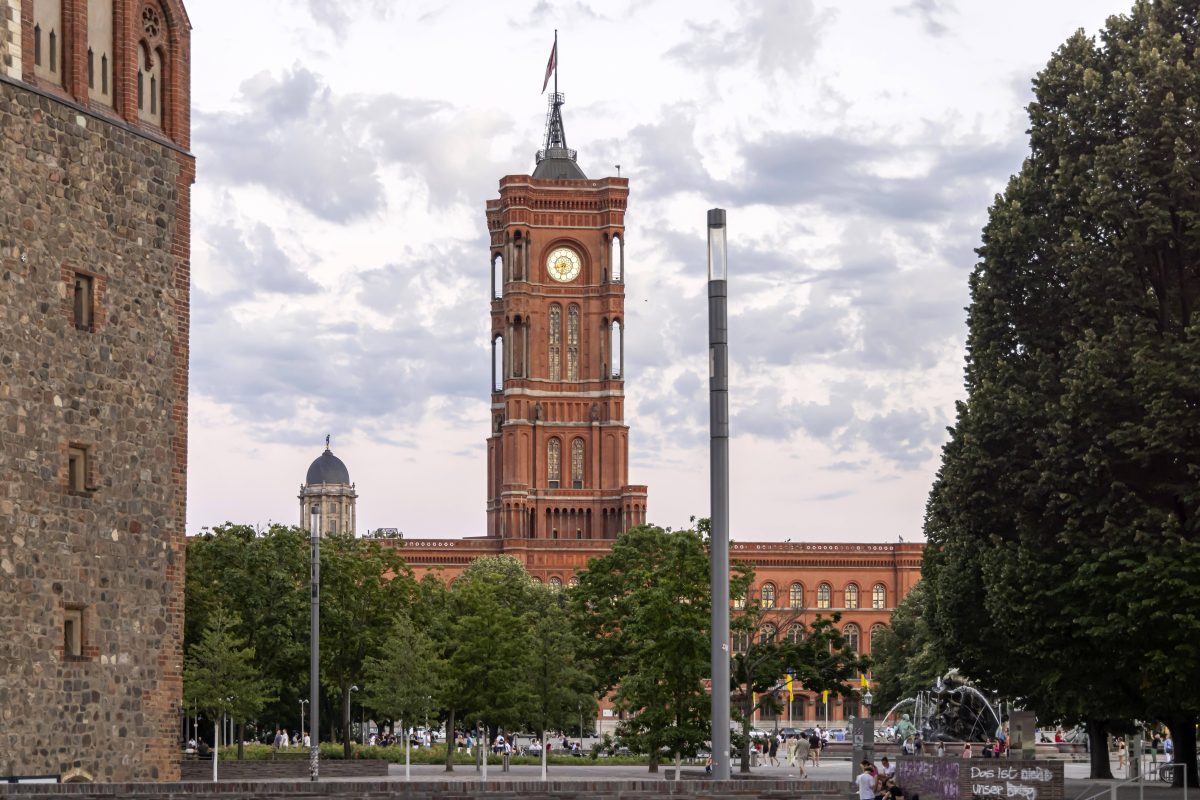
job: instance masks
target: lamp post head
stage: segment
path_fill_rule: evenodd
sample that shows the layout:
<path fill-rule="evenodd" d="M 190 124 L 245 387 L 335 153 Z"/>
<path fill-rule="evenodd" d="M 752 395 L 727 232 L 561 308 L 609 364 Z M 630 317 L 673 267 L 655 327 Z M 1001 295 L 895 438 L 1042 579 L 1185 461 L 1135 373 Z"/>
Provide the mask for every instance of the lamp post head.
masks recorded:
<path fill-rule="evenodd" d="M 710 281 L 726 280 L 728 276 L 726 237 L 726 210 L 717 208 L 708 210 L 708 269 Z"/>
<path fill-rule="evenodd" d="M 869 708 L 871 706 L 873 699 L 873 695 L 869 689 L 863 694 L 863 701 L 865 705 Z"/>

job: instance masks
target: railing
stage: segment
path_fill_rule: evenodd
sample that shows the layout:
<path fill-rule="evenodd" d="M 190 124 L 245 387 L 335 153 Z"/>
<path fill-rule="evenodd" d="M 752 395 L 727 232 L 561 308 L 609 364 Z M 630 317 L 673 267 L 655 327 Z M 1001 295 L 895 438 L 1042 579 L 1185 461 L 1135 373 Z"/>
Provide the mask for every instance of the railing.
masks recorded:
<path fill-rule="evenodd" d="M 1139 792 L 1139 800 L 1144 800 L 1144 785 L 1149 772 L 1151 780 L 1158 781 L 1163 779 L 1163 772 L 1171 772 L 1173 781 L 1174 770 L 1181 769 L 1183 776 L 1183 800 L 1187 800 L 1189 787 L 1186 764 L 1182 762 L 1171 762 L 1157 763 L 1151 760 L 1147 769 L 1147 759 L 1143 756 L 1139 759 L 1138 772 L 1136 776 L 1112 783 L 1105 789 L 1094 794 L 1076 800 L 1099 800 L 1107 795 L 1110 800 L 1118 800 L 1118 791 L 1120 787 L 1130 784 L 1137 783 Z"/>

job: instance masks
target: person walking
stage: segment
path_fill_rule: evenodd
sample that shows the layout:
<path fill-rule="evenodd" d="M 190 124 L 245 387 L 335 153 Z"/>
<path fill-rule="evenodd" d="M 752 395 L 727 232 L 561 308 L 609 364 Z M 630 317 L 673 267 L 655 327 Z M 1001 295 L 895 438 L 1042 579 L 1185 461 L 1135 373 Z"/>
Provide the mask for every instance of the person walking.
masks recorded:
<path fill-rule="evenodd" d="M 809 736 L 810 754 L 812 758 L 814 767 L 820 767 L 820 755 L 822 744 L 822 740 L 818 729 Z"/>
<path fill-rule="evenodd" d="M 777 736 L 771 736 L 768 747 L 768 759 L 770 764 L 775 767 L 781 766 L 777 757 L 779 741 Z"/>
<path fill-rule="evenodd" d="M 811 740 L 802 736 L 797 740 L 797 763 L 803 777 L 807 777 L 807 773 L 805 769 L 805 763 L 809 760 L 811 753 Z"/>
<path fill-rule="evenodd" d="M 872 771 L 872 763 L 865 759 L 860 762 L 861 772 L 856 778 L 855 783 L 858 789 L 858 796 L 859 800 L 875 800 L 877 795 L 876 790 L 877 780 L 876 776 Z"/>
<path fill-rule="evenodd" d="M 1126 758 L 1127 754 L 1126 749 L 1126 743 L 1124 737 L 1118 739 L 1117 746 L 1118 768 L 1122 769 L 1126 769 Z"/>

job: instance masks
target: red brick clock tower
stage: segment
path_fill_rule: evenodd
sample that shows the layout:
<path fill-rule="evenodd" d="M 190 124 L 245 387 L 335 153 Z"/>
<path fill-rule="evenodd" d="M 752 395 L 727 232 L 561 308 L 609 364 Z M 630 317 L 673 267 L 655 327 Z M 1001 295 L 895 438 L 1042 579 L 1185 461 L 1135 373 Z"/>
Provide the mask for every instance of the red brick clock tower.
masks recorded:
<path fill-rule="evenodd" d="M 576 152 L 567 148 L 561 112 L 564 97 L 556 92 L 550 99 L 545 144 L 532 175 L 510 175 L 500 179 L 500 197 L 486 204 L 492 263 L 491 330 L 493 353 L 491 432 L 488 441 L 488 537 L 510 539 L 610 539 L 645 520 L 647 487 L 628 484 L 628 427 L 624 421 L 624 220 L 629 180 L 618 177 L 589 180 L 576 163 Z"/>

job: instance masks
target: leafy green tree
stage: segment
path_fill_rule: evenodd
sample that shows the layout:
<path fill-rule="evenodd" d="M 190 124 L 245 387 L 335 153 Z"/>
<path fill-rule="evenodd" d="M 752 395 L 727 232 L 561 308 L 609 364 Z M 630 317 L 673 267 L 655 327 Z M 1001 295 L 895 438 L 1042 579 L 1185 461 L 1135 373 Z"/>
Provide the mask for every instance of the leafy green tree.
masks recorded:
<path fill-rule="evenodd" d="M 297 714 L 298 703 L 306 683 L 308 651 L 308 551 L 305 533 L 298 528 L 276 525 L 263 532 L 250 526 L 227 523 L 189 539 L 185 583 L 185 649 L 198 641 L 215 611 L 227 607 L 239 610 L 235 631 L 255 653 L 254 662 L 259 673 L 271 688 L 272 700 L 261 712 L 269 719 L 287 721 Z M 243 730 L 239 730 L 239 743 L 245 738 Z"/>
<path fill-rule="evenodd" d="M 875 699 L 876 709 L 885 709 L 904 699 L 914 697 L 920 691 L 928 689 L 949 667 L 925 617 L 928 608 L 926 583 L 920 582 L 903 598 L 892 617 L 891 623 L 872 639 L 872 676 L 876 682 Z"/>
<path fill-rule="evenodd" d="M 1195 785 L 1195 724 L 1200 709 L 1200 524 L 1200 326 L 1194 313 L 1200 284 L 1197 244 L 1200 239 L 1200 137 L 1196 120 L 1200 102 L 1200 20 L 1194 3 L 1148 0 L 1109 20 L 1098 42 L 1078 33 L 1066 42 L 1037 77 L 1031 110 L 1030 155 L 992 207 L 971 286 L 965 404 L 961 405 L 927 509 L 925 578 L 930 584 L 928 619 L 946 654 L 971 675 L 1038 710 L 1043 717 L 1084 720 L 1092 741 L 1092 777 L 1109 776 L 1104 737 L 1109 727 L 1134 718 L 1155 718 L 1169 725 Z"/>
<path fill-rule="evenodd" d="M 781 619 L 755 599 L 748 599 L 745 607 L 733 615 L 730 626 L 734 644 L 731 660 L 731 676 L 738 715 L 742 725 L 740 771 L 747 774 L 750 770 L 751 721 L 755 711 L 765 709 L 778 712 L 781 706 L 778 694 L 783 688 L 788 674 L 793 675 L 793 687 L 846 696 L 855 694 L 857 678 L 868 669 L 870 661 L 853 650 L 838 627 L 841 617 L 836 611 L 831 617 L 818 616 L 806 625 L 804 613 L 795 613 Z"/>
<path fill-rule="evenodd" d="M 533 645 L 529 655 L 528 679 L 533 699 L 533 711 L 529 723 L 544 741 L 547 730 L 567 730 L 584 712 L 594 718 L 598 705 L 591 691 L 593 680 L 583 654 L 584 650 L 580 635 L 566 608 L 566 597 L 561 591 L 551 587 L 536 587 L 534 602 Z"/>
<path fill-rule="evenodd" d="M 466 568 L 450 590 L 447 617 L 447 675 L 445 701 L 451 714 L 459 714 L 466 723 L 483 722 L 482 736 L 487 741 L 496 729 L 513 730 L 534 716 L 535 700 L 528 677 L 531 653 L 534 649 L 533 632 L 536 622 L 533 581 L 518 560 L 510 556 L 478 558 Z"/>
<path fill-rule="evenodd" d="M 406 612 L 402 612 L 396 616 L 391 629 L 377 656 L 370 656 L 366 659 L 363 672 L 364 684 L 361 701 L 383 719 L 401 721 L 402 729 L 435 711 L 434 698 L 440 695 L 440 687 L 444 674 L 443 664 L 439 659 L 434 641 L 426 632 L 416 627 Z M 405 732 L 406 762 L 408 758 L 407 732 Z"/>
<path fill-rule="evenodd" d="M 336 688 L 341 701 L 340 725 L 345 757 L 351 758 L 350 713 L 351 687 L 362 681 L 367 660 L 379 656 L 396 617 L 412 605 L 415 586 L 410 569 L 395 550 L 382 547 L 377 540 L 357 539 L 345 536 L 331 536 L 322 540 L 320 548 L 321 566 L 321 667 L 323 679 Z"/>
<path fill-rule="evenodd" d="M 709 676 L 710 587 L 708 554 L 704 534 L 691 530 L 673 532 L 649 525 L 636 527 L 617 539 L 609 554 L 592 560 L 579 577 L 580 584 L 572 593 L 572 611 L 586 643 L 586 655 L 595 666 L 593 686 L 597 695 L 616 689 L 614 704 L 623 717 L 618 730 L 630 746 L 651 754 L 650 771 L 656 771 L 661 751 L 690 755 L 710 739 L 710 702 L 704 683 Z M 733 583 L 735 593 L 745 592 L 745 580 L 739 572 Z"/>
<path fill-rule="evenodd" d="M 222 719 L 227 716 L 240 723 L 256 718 L 271 697 L 268 682 L 260 678 L 254 663 L 254 651 L 235 632 L 239 618 L 217 607 L 210 616 L 208 624 L 187 652 L 184 665 L 184 700 L 187 705 L 203 711 L 214 721 L 218 737 Z M 214 766 L 217 758 L 216 740 L 214 746 Z"/>

